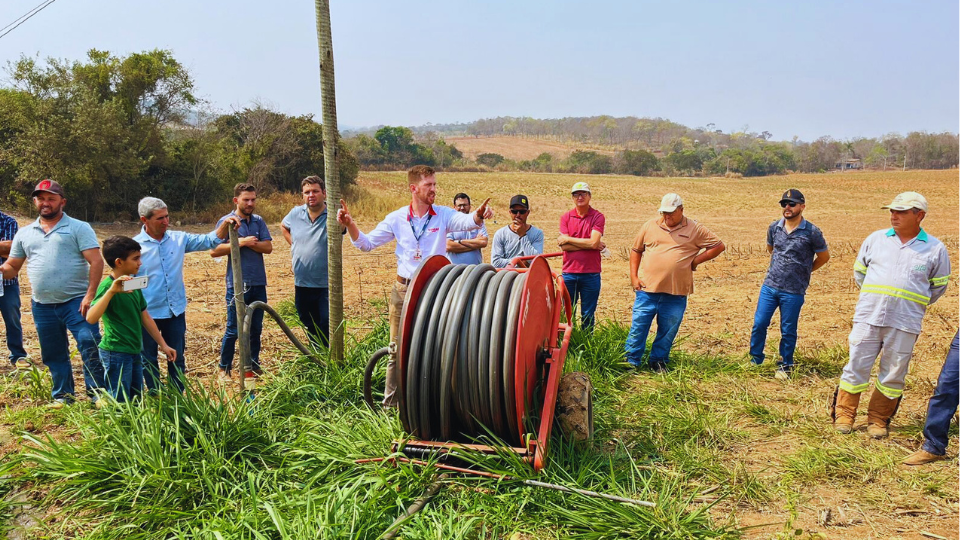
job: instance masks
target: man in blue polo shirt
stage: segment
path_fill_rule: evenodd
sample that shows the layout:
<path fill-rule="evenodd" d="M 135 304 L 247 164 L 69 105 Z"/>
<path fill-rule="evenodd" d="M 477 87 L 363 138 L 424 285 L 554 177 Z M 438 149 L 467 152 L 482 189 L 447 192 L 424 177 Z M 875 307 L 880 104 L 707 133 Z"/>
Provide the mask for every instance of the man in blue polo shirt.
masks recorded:
<path fill-rule="evenodd" d="M 18 278 L 4 279 L 0 293 L 0 314 L 4 323 L 7 347 L 10 353 L 9 358 L 12 365 L 18 369 L 28 369 L 33 366 L 26 358 L 27 354 L 24 349 L 23 342 L 20 308 L 21 308 L 19 283 Z M 12 217 L 0 212 L 0 265 L 4 262 L 9 255 L 13 239 L 19 229 L 17 221 Z"/>
<path fill-rule="evenodd" d="M 218 220 L 218 228 L 231 216 L 238 218 L 240 222 L 238 229 L 242 277 L 244 286 L 243 297 L 246 305 L 256 301 L 267 302 L 266 285 L 266 277 L 263 255 L 272 253 L 272 238 L 265 222 L 259 215 L 254 214 L 257 199 L 255 186 L 248 183 L 241 183 L 234 186 L 236 210 Z M 221 382 L 229 382 L 238 336 L 238 326 L 234 301 L 233 274 L 230 256 L 230 245 L 227 241 L 210 252 L 212 257 L 228 256 L 226 275 L 227 326 L 222 340 L 219 369 Z M 258 309 L 253 316 L 250 335 L 250 352 L 254 373 L 260 373 L 259 355 L 261 347 L 261 338 L 263 311 Z"/>
<path fill-rule="evenodd" d="M 304 204 L 293 208 L 281 222 L 282 235 L 291 247 L 291 252 L 295 290 L 295 307 L 310 340 L 315 347 L 326 347 L 328 343 L 329 316 L 327 211 L 325 185 L 323 180 L 318 176 L 308 176 L 301 181 L 301 188 Z"/>
<path fill-rule="evenodd" d="M 164 340 L 176 353 L 175 362 L 167 362 L 169 380 L 182 392 L 184 385 L 182 378 L 186 370 L 184 354 L 186 326 L 185 314 L 187 303 L 183 274 L 185 253 L 210 250 L 220 245 L 223 239 L 228 239 L 229 225 L 237 226 L 239 218 L 230 217 L 222 221 L 215 231 L 207 234 L 198 234 L 168 230 L 170 221 L 167 205 L 161 199 L 146 196 L 138 204 L 138 212 L 143 225 L 141 233 L 134 237 L 141 247 L 141 266 L 137 276 L 148 276 L 149 280 L 143 294 L 147 303 L 147 311 L 154 320 Z M 142 348 L 144 383 L 149 391 L 157 390 L 161 384 L 158 360 L 158 345 L 144 327 L 142 337 Z"/>
<path fill-rule="evenodd" d="M 65 192 L 58 182 L 46 179 L 38 184 L 32 194 L 39 216 L 37 221 L 20 229 L 13 240 L 8 258 L 0 268 L 5 279 L 15 278 L 25 261 L 32 289 L 32 311 L 40 345 L 42 361 L 51 372 L 53 401 L 49 407 L 60 408 L 73 401 L 75 390 L 67 332 L 73 333 L 83 364 L 83 372 L 87 393 L 93 401 L 97 400 L 97 390 L 104 388 L 104 370 L 100 361 L 98 347 L 101 338 L 98 326 L 84 320 L 103 274 L 103 261 L 96 236 L 89 224 L 69 217 L 63 210 L 66 204 Z"/>
<path fill-rule="evenodd" d="M 797 338 L 798 320 L 812 272 L 823 266 L 830 258 L 827 244 L 820 229 L 802 217 L 806 199 L 798 189 L 788 189 L 780 200 L 783 218 L 773 222 L 768 228 L 767 239 L 767 249 L 772 255 L 767 275 L 760 292 L 751 336 L 750 351 L 751 362 L 758 365 L 764 361 L 764 353 L 767 331 L 774 313 L 779 307 L 781 337 L 776 378 L 787 379 L 792 371 Z"/>

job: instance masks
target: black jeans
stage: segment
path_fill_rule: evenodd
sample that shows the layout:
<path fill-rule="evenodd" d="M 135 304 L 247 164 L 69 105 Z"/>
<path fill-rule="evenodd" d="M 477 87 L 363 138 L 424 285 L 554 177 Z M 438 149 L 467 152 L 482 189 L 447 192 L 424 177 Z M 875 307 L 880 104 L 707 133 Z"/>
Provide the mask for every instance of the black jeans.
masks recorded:
<path fill-rule="evenodd" d="M 328 347 L 329 309 L 328 288 L 296 287 L 295 289 L 295 305 L 300 321 L 305 327 L 311 343 L 316 347 Z"/>

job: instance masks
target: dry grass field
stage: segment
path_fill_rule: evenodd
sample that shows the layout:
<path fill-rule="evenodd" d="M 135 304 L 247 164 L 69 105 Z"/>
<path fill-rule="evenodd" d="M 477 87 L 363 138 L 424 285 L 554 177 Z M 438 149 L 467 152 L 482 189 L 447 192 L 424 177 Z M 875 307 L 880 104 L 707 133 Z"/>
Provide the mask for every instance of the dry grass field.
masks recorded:
<path fill-rule="evenodd" d="M 451 137 L 446 139 L 447 142 L 454 145 L 469 159 L 475 159 L 477 155 L 484 153 L 496 153 L 512 160 L 531 160 L 543 153 L 549 153 L 556 159 L 565 159 L 575 150 L 590 150 L 603 154 L 612 156 L 615 152 L 606 148 L 600 148 L 595 145 L 581 145 L 567 144 L 555 141 L 504 136 L 502 137 Z"/>
<path fill-rule="evenodd" d="M 900 191 L 917 190 L 926 196 L 932 205 L 924 227 L 947 244 L 954 266 L 958 261 L 958 178 L 956 170 L 805 175 L 759 178 L 651 178 L 510 173 L 441 173 L 437 203 L 448 205 L 453 194 L 464 190 L 478 202 L 490 196 L 496 215 L 488 227 L 490 235 L 508 222 L 507 200 L 518 192 L 528 195 L 532 204 L 531 222 L 546 232 L 548 252 L 555 241 L 559 216 L 572 206 L 568 188 L 577 180 L 591 183 L 594 207 L 607 215 L 605 241 L 614 255 L 605 261 L 598 317 L 629 325 L 633 294 L 629 287 L 627 252 L 641 223 L 653 217 L 662 194 L 673 191 L 684 197 L 686 215 L 708 226 L 727 244 L 726 253 L 699 268 L 677 346 L 678 353 L 740 365 L 745 357 L 756 299 L 769 260 L 764 246 L 766 226 L 780 215 L 779 196 L 788 187 L 802 190 L 808 202 L 805 216 L 822 229 L 833 254 L 830 263 L 814 275 L 801 316 L 799 348 L 800 376 L 788 382 L 775 381 L 769 368 L 759 372 L 733 367 L 698 383 L 695 371 L 686 382 L 719 411 L 724 410 L 725 426 L 742 434 L 718 448 L 716 456 L 722 466 L 763 486 L 770 494 L 762 504 L 748 498 L 723 500 L 710 510 L 715 519 L 748 528 L 743 534 L 750 538 L 782 537 L 785 523 L 812 538 L 958 538 L 957 437 L 951 437 L 948 460 L 917 470 L 904 470 L 897 462 L 920 444 L 917 437 L 945 352 L 958 324 L 958 290 L 955 268 L 947 295 L 928 310 L 908 380 L 907 391 L 890 440 L 872 443 L 862 432 L 843 439 L 831 433 L 826 409 L 844 353 L 857 293 L 850 273 L 859 244 L 870 232 L 889 226 L 887 212 L 879 208 Z M 215 370 L 224 317 L 224 262 L 200 253 L 187 256 L 188 336 L 187 362 L 192 376 L 210 379 Z M 344 248 L 345 310 L 351 332 L 361 334 L 386 313 L 386 299 L 396 268 L 392 243 L 365 255 L 347 243 Z M 350 194 L 351 207 L 363 230 L 370 230 L 386 212 L 409 203 L 404 172 L 364 172 Z M 273 217 L 274 253 L 266 257 L 271 305 L 293 300 L 293 283 L 288 250 L 275 220 L 296 198 L 277 197 L 263 202 L 264 214 Z M 15 432 L 57 432 L 44 424 L 44 412 L 11 392 L 0 392 L 0 456 L 19 448 Z M 274 323 L 266 322 L 262 359 L 268 373 L 290 356 L 290 348 Z M 665 387 L 663 381 L 645 372 L 631 376 L 623 396 L 625 410 L 631 411 L 630 393 Z M 29 283 L 24 283 L 24 325 L 28 352 L 37 362 L 40 357 L 29 309 Z M 847 460 L 838 465 L 819 453 L 822 448 L 848 449 L 859 465 Z M 99 236 L 136 233 L 135 224 L 95 225 Z M 824 524 L 819 517 L 828 507 L 845 518 Z M 778 333 L 775 319 L 767 349 L 775 348 Z M 737 409 L 733 400 L 747 401 L 748 409 Z M 189 230 L 206 231 L 206 226 L 184 226 Z"/>

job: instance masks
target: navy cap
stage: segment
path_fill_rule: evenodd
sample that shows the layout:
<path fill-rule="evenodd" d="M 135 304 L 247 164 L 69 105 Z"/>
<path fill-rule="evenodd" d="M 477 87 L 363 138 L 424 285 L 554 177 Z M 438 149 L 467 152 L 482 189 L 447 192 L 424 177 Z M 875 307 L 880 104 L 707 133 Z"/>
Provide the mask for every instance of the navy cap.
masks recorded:
<path fill-rule="evenodd" d="M 783 195 L 779 203 L 790 202 L 800 204 L 805 204 L 805 199 L 803 195 L 799 190 L 793 189 L 788 189 Z"/>

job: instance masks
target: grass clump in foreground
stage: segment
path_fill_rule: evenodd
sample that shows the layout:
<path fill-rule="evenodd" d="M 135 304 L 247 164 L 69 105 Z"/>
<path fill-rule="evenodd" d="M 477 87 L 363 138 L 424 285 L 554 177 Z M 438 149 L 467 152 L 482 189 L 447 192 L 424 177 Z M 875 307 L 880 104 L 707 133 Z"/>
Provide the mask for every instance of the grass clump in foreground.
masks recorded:
<path fill-rule="evenodd" d="M 27 492 L 38 506 L 48 512 L 42 535 L 90 538 L 245 538 L 256 539 L 378 537 L 437 477 L 437 471 L 423 467 L 377 463 L 357 465 L 354 460 L 388 455 L 390 441 L 404 436 L 395 414 L 369 411 L 362 402 L 362 368 L 371 353 L 386 342 L 386 328 L 382 324 L 366 338 L 350 347 L 350 358 L 341 366 L 319 367 L 302 358 L 290 362 L 266 383 L 252 402 L 194 385 L 183 397 L 171 391 L 137 405 L 118 405 L 100 412 L 68 408 L 67 419 L 78 435 L 64 441 L 27 435 L 23 451 L 5 466 L 19 493 Z M 644 464 L 656 446 L 692 441 L 712 445 L 731 430 L 725 427 L 718 430 L 697 422 L 694 408 L 661 431 L 645 424 L 625 439 L 619 437 L 631 421 L 618 410 L 626 379 L 616 369 L 624 328 L 602 324 L 592 336 L 576 335 L 568 358 L 570 368 L 589 372 L 595 385 L 598 435 L 592 445 L 575 445 L 555 438 L 548 467 L 538 476 L 539 480 L 656 502 L 657 508 L 644 508 L 523 486 L 516 482 L 453 476 L 426 509 L 402 525 L 400 538 L 501 538 L 520 532 L 535 538 L 726 538 L 740 535 L 734 528 L 711 521 L 705 505 L 693 504 L 700 482 Z M 470 457 L 488 471 L 533 479 L 532 469 L 516 459 L 477 455 Z"/>

